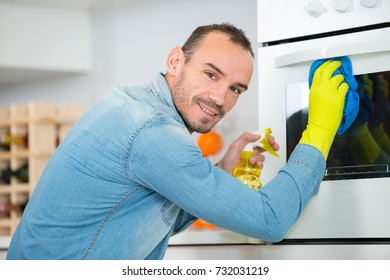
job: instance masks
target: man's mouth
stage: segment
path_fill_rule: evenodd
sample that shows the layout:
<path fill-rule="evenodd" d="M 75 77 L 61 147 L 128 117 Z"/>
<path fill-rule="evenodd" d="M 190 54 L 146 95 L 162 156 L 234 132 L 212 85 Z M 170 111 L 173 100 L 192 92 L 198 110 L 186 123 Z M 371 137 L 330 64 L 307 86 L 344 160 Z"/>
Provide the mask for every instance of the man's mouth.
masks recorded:
<path fill-rule="evenodd" d="M 211 116 L 216 116 L 217 114 L 218 113 L 214 113 L 205 107 L 198 103 L 199 107 L 207 114 Z"/>
<path fill-rule="evenodd" d="M 217 105 L 213 101 L 209 100 L 198 99 L 196 103 L 197 103 L 200 109 L 205 113 L 211 117 L 215 117 L 218 116 L 222 117 L 224 115 L 224 111 L 222 107 Z"/>

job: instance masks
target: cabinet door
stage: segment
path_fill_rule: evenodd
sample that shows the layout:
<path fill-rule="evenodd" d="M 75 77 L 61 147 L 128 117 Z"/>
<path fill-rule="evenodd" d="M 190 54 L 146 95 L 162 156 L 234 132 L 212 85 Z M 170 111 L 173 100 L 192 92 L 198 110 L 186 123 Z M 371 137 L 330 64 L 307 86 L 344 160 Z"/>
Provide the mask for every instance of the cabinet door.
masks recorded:
<path fill-rule="evenodd" d="M 37 5 L 19 5 L 15 3 L 11 5 L 1 5 L 0 14 L 0 36 L 1 40 L 0 49 L 0 83 L 18 82 L 20 80 L 27 80 L 45 77 L 46 78 L 60 74 L 73 73 L 83 73 L 89 71 L 91 67 L 91 31 L 89 14 L 87 10 L 57 9 L 45 7 Z"/>

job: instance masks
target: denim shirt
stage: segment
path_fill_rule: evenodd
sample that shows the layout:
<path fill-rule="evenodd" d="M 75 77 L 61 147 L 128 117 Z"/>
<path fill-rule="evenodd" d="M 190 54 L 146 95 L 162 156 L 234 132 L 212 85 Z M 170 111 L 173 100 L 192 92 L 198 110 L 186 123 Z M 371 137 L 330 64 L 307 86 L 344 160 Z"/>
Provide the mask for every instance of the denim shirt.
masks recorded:
<path fill-rule="evenodd" d="M 116 88 L 84 114 L 71 130 L 50 159 L 34 191 L 11 241 L 7 259 L 163 259 L 170 236 L 187 228 L 197 217 L 226 229 L 255 238 L 273 242 L 280 241 L 297 219 L 308 202 L 318 191 L 325 169 L 325 161 L 320 151 L 311 146 L 299 144 L 288 161 L 275 178 L 258 191 L 252 190 L 204 158 L 174 106 L 169 88 L 161 73 L 151 84 L 137 87 L 124 86 Z"/>

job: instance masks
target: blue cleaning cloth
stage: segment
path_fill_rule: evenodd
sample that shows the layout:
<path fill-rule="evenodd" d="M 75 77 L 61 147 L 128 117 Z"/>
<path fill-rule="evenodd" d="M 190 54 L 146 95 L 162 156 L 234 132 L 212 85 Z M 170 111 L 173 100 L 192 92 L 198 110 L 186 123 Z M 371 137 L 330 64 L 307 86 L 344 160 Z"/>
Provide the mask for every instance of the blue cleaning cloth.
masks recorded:
<path fill-rule="evenodd" d="M 352 124 L 356 118 L 359 110 L 359 95 L 356 90 L 357 90 L 358 84 L 355 78 L 352 73 L 352 66 L 351 62 L 349 58 L 345 56 L 341 57 L 330 59 L 333 60 L 341 60 L 342 64 L 339 69 L 334 72 L 333 76 L 339 74 L 343 74 L 346 83 L 349 85 L 349 89 L 345 97 L 345 101 L 342 120 L 337 132 L 338 136 L 339 135 L 343 134 Z M 314 73 L 319 66 L 329 59 L 321 59 L 313 62 L 310 69 L 309 74 L 309 87 L 310 89 L 313 79 Z"/>

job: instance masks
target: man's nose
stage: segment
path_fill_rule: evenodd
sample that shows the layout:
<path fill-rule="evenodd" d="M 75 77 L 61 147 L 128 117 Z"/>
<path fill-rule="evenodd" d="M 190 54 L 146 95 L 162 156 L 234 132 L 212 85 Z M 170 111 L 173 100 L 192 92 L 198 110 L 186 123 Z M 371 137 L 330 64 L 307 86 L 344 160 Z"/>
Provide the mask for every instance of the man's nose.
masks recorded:
<path fill-rule="evenodd" d="M 219 106 L 225 105 L 224 104 L 226 99 L 227 91 L 228 93 L 228 88 L 225 86 L 220 86 L 215 88 L 210 92 L 209 97 L 211 99 Z"/>

